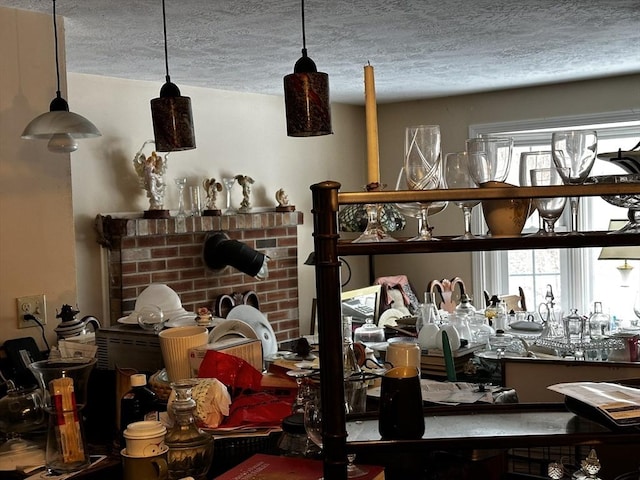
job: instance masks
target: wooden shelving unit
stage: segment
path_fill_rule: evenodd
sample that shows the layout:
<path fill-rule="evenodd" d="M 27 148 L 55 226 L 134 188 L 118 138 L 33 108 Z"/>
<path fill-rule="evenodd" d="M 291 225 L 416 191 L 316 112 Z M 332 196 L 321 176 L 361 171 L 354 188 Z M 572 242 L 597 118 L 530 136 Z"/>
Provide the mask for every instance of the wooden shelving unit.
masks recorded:
<path fill-rule="evenodd" d="M 346 479 L 346 451 L 414 452 L 419 453 L 435 446 L 466 448 L 474 441 L 468 435 L 445 439 L 430 437 L 414 441 L 383 442 L 375 439 L 375 419 L 371 419 L 370 434 L 347 444 L 346 416 L 344 406 L 344 388 L 342 376 L 337 372 L 342 372 L 342 340 L 339 262 L 338 256 L 457 252 L 462 251 L 597 247 L 607 245 L 640 245 L 640 233 L 613 234 L 606 232 L 586 232 L 578 236 L 560 235 L 554 238 L 525 236 L 510 238 L 481 238 L 470 240 L 456 240 L 445 238 L 438 242 L 411 242 L 403 241 L 355 244 L 340 239 L 337 215 L 340 205 L 392 203 L 445 200 L 517 198 L 534 198 L 558 196 L 602 196 L 618 194 L 640 194 L 640 183 L 578 185 L 554 187 L 519 187 L 421 191 L 339 192 L 340 183 L 327 181 L 312 186 L 313 206 L 313 230 L 316 261 L 316 284 L 318 304 L 318 328 L 321 353 L 320 362 L 321 397 L 324 422 L 324 477 L 331 479 Z M 615 432 L 579 417 L 580 430 L 557 431 L 552 434 L 534 436 L 539 444 L 582 443 L 589 441 L 604 443 L 639 443 L 640 431 Z M 491 442 L 492 447 L 507 447 L 528 440 L 526 429 L 517 435 L 496 436 Z M 502 415 L 527 412 L 536 415 L 523 405 L 512 407 L 510 412 L 495 409 L 487 411 Z M 460 409 L 447 414 L 453 417 L 465 415 Z"/>

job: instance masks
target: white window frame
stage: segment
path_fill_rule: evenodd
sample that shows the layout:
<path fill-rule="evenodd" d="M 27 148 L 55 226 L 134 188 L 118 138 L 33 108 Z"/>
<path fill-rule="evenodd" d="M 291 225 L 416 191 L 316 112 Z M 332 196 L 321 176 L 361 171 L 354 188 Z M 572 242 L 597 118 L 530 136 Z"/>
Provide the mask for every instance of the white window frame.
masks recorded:
<path fill-rule="evenodd" d="M 521 144 L 538 139 L 541 134 L 550 136 L 551 131 L 572 128 L 592 128 L 598 131 L 599 139 L 611 132 L 606 130 L 615 127 L 615 136 L 637 135 L 640 124 L 640 113 L 632 110 L 582 115 L 568 116 L 482 124 L 473 124 L 469 126 L 469 139 L 483 135 L 500 134 L 518 134 Z M 591 269 L 591 259 L 583 249 L 566 249 L 560 253 L 563 271 L 571 271 L 572 275 L 562 275 L 561 280 L 564 294 L 561 300 L 561 307 L 564 311 L 575 306 L 585 309 L 593 295 L 591 276 L 587 274 Z M 501 272 L 508 272 L 508 263 L 506 251 L 472 252 L 472 274 L 474 289 L 474 298 L 483 299 L 483 290 L 496 294 L 508 293 L 508 274 Z M 579 223 L 584 230 L 590 230 L 592 226 L 589 208 L 589 198 L 581 202 Z M 487 229 L 481 214 L 475 212 L 472 218 L 474 231 L 486 231 Z M 535 310 L 540 299 L 527 299 L 528 310 Z"/>

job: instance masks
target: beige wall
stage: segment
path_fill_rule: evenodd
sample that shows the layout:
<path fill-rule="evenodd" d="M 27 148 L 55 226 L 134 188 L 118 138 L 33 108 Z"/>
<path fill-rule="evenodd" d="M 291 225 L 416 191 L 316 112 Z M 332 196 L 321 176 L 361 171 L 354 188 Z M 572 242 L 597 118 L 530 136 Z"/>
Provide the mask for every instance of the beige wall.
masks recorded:
<path fill-rule="evenodd" d="M 36 116 L 47 111 L 51 100 L 56 96 L 55 68 L 52 58 L 51 40 L 53 36 L 51 16 L 0 7 L 0 54 L 3 64 L 0 74 L 0 343 L 9 338 L 33 336 L 44 349 L 39 327 L 17 330 L 16 297 L 42 294 L 46 294 L 49 339 L 53 328 L 57 323 L 55 309 L 65 303 L 76 305 L 76 261 L 74 249 L 74 226 L 72 210 L 70 166 L 70 155 L 51 154 L 47 151 L 46 142 L 29 142 L 19 139 L 23 129 Z M 61 49 L 64 49 L 64 30 L 60 35 Z"/>

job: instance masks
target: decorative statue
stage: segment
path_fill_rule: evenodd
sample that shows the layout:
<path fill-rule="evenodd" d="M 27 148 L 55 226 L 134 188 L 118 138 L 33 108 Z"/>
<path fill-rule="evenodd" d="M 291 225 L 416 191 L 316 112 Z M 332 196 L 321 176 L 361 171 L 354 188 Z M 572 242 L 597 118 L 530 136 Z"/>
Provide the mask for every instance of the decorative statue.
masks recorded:
<path fill-rule="evenodd" d="M 206 193 L 206 199 L 205 212 L 210 212 L 209 215 L 220 215 L 221 211 L 217 208 L 216 203 L 217 197 L 217 193 L 222 191 L 223 187 L 221 183 L 217 182 L 215 178 L 211 178 L 203 180 L 203 187 Z"/>
<path fill-rule="evenodd" d="M 141 148 L 136 154 L 133 161 L 135 170 L 139 178 L 140 186 L 146 190 L 150 205 L 149 210 L 163 210 L 164 206 L 164 198 L 166 187 L 164 180 L 164 176 L 167 169 L 167 154 L 163 158 L 154 151 L 147 158 L 142 151 L 146 144 L 153 141 L 146 141 Z"/>
<path fill-rule="evenodd" d="M 242 212 L 248 212 L 251 208 L 250 198 L 251 188 L 251 184 L 255 183 L 251 177 L 244 175 L 236 175 L 235 177 L 239 184 L 242 188 L 243 199 L 241 203 L 239 211 Z"/>
<path fill-rule="evenodd" d="M 282 187 L 275 193 L 275 198 L 278 204 L 275 210 L 279 212 L 291 211 L 296 210 L 294 206 L 289 204 L 289 199 L 286 193 Z"/>

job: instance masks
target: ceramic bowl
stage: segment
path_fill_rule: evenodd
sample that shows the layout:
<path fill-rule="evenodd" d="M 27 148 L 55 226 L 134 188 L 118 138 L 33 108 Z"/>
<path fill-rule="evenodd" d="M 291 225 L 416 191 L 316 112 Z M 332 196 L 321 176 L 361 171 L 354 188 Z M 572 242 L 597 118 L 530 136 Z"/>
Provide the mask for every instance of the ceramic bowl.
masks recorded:
<path fill-rule="evenodd" d="M 519 198 L 514 199 L 507 198 L 503 199 L 482 200 L 482 208 L 484 217 L 492 237 L 507 237 L 520 235 L 528 217 L 530 216 L 534 209 L 532 199 L 528 198 Z M 514 187 L 514 185 L 502 182 L 488 182 L 480 185 L 480 187 Z"/>

